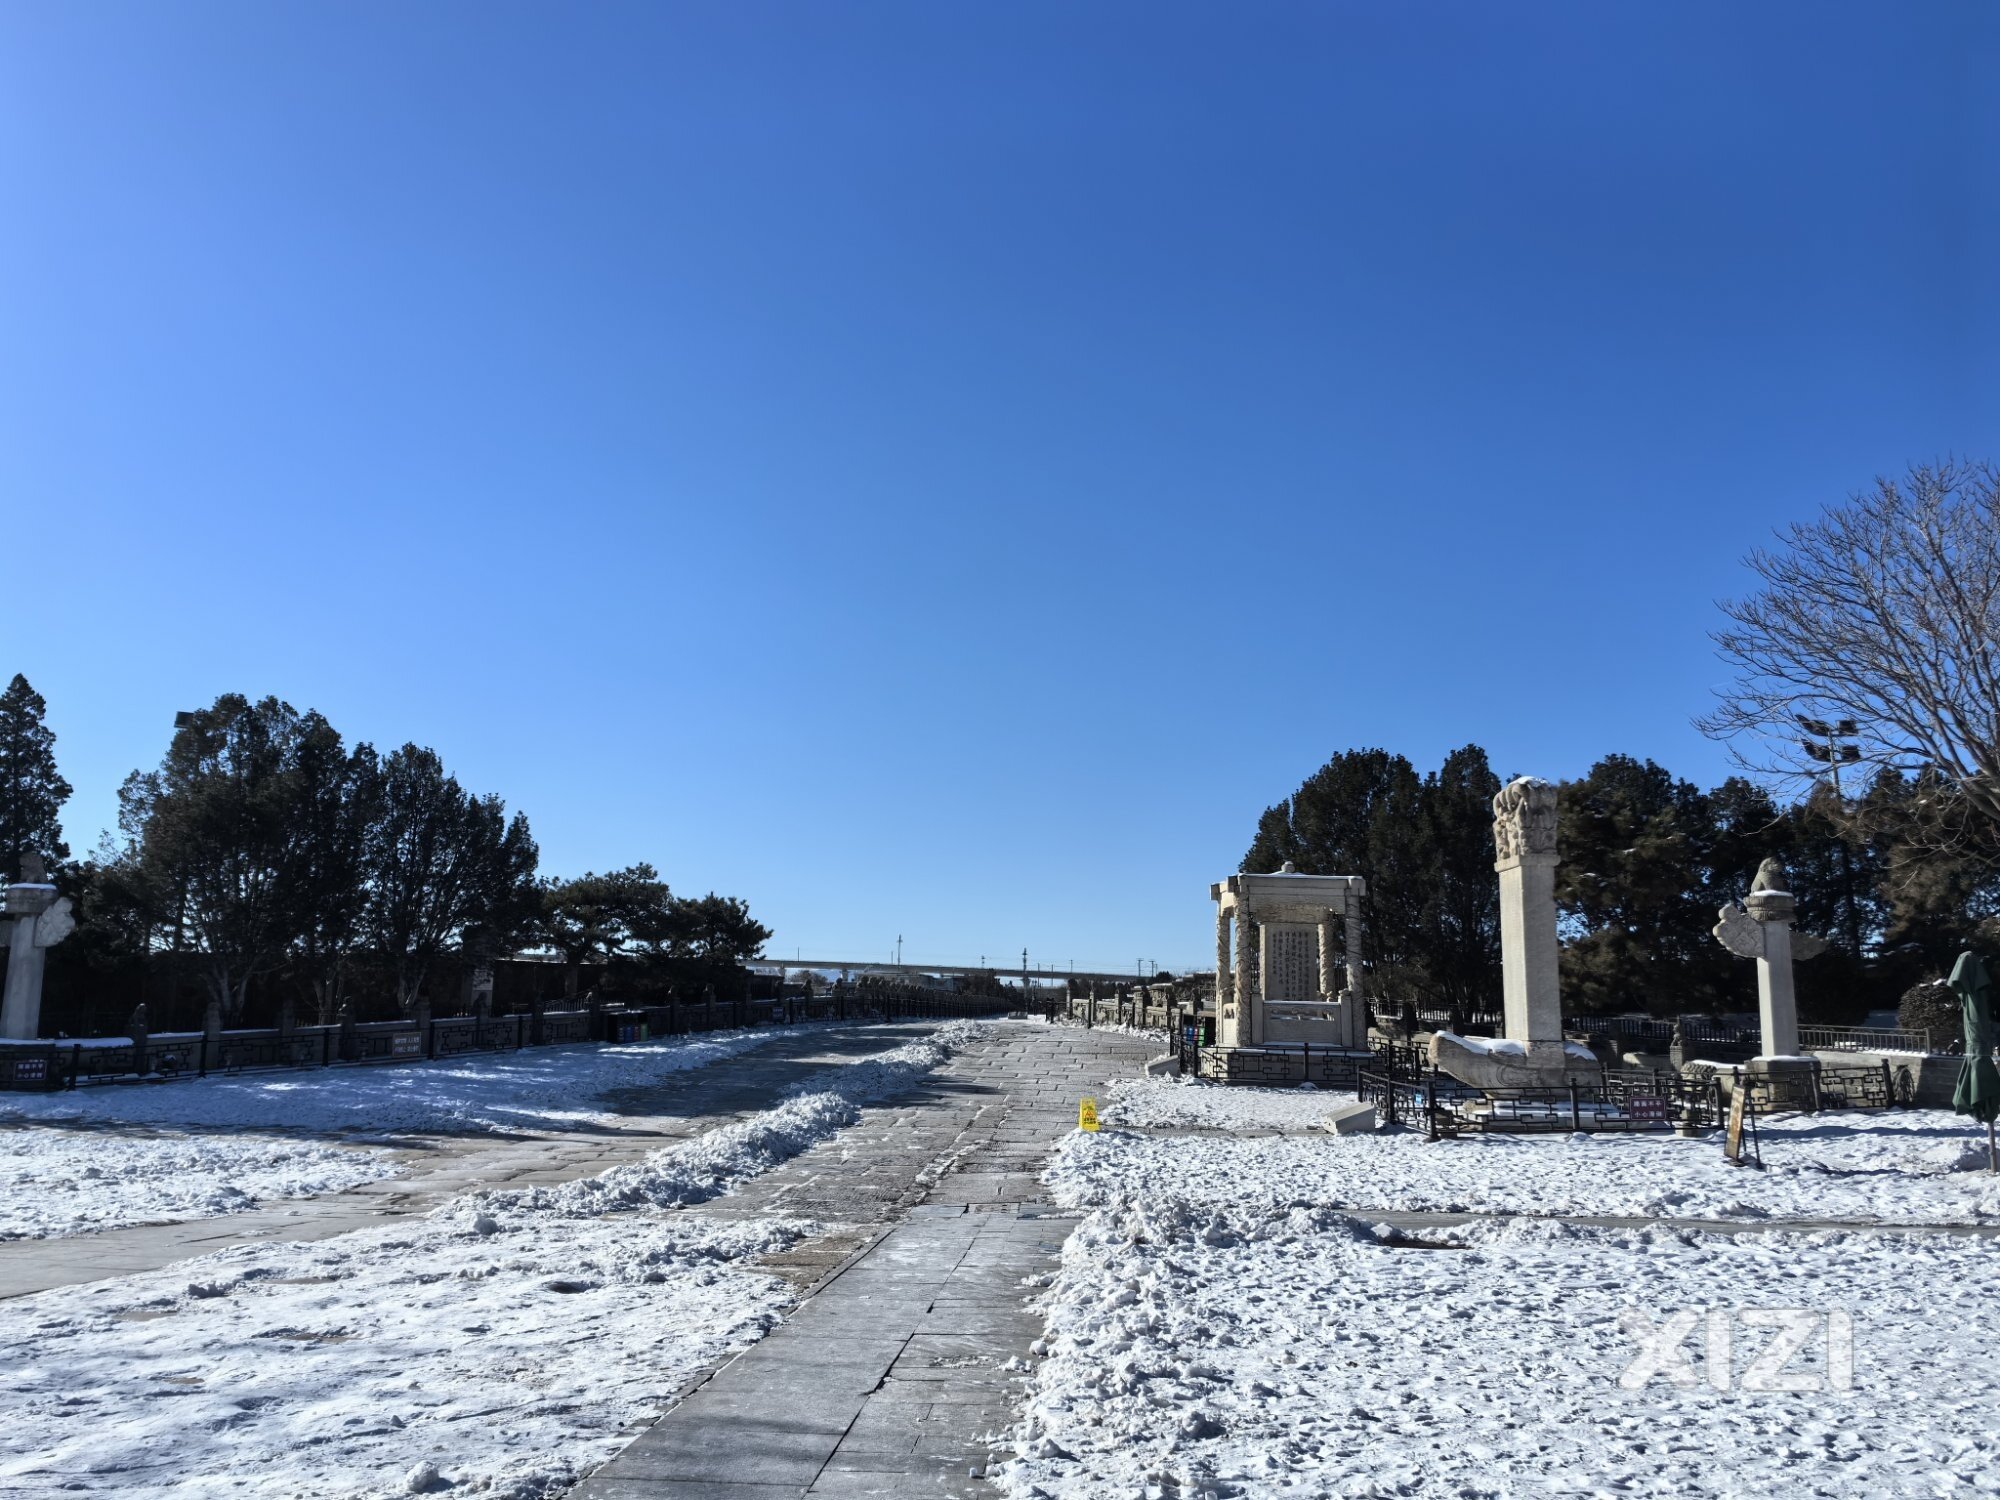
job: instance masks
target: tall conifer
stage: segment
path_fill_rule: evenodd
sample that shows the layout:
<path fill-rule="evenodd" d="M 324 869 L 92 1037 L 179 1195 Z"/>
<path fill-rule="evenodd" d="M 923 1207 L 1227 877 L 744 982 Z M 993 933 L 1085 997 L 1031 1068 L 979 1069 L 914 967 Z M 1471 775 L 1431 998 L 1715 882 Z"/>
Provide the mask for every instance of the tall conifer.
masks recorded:
<path fill-rule="evenodd" d="M 44 723 L 45 701 L 18 672 L 0 695 L 0 875 L 12 880 L 20 875 L 24 857 L 35 853 L 51 864 L 68 859 L 69 849 L 61 837 L 59 814 L 72 789 L 57 771 L 53 750 L 55 736 Z"/>

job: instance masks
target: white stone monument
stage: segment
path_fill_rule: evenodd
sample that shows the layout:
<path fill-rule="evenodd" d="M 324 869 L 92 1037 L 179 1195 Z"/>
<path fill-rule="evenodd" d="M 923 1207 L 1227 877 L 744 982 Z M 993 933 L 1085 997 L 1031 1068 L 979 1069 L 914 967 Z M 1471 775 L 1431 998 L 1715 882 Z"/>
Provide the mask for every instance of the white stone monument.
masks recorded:
<path fill-rule="evenodd" d="M 1538 778 L 1522 777 L 1508 784 L 1494 797 L 1494 832 L 1500 895 L 1504 1039 L 1461 1037 L 1449 1031 L 1434 1034 L 1429 1055 L 1433 1066 L 1477 1088 L 1549 1086 L 1597 1078 L 1600 1066 L 1587 1047 L 1566 1042 L 1562 1030 L 1554 874 L 1557 864 L 1557 789 Z"/>
<path fill-rule="evenodd" d="M 1233 875 L 1209 888 L 1217 909 L 1216 994 L 1219 1045 L 1224 1048 L 1298 1046 L 1330 1051 L 1366 1049 L 1367 1028 L 1360 961 L 1362 877 L 1299 875 L 1288 861 L 1279 873 Z M 1335 988 L 1343 966 L 1337 961 L 1336 930 L 1345 943 L 1345 988 Z M 1231 965 L 1231 921 L 1235 924 L 1235 964 Z"/>
<path fill-rule="evenodd" d="M 68 936 L 75 928 L 69 898 L 58 897 L 55 886 L 46 881 L 40 856 L 30 855 L 25 858 L 21 881 L 6 886 L 0 902 L 0 944 L 8 948 L 4 1000 L 0 1000 L 0 1040 L 34 1040 L 38 1033 L 45 951 Z"/>
<path fill-rule="evenodd" d="M 1763 860 L 1746 901 L 1722 906 L 1713 934 L 1730 953 L 1757 961 L 1762 1051 L 1752 1065 L 1752 1071 L 1769 1071 L 1772 1064 L 1812 1068 L 1813 1060 L 1800 1054 L 1792 962 L 1816 957 L 1827 947 L 1824 938 L 1790 931 L 1797 909 L 1781 861 L 1774 857 Z"/>

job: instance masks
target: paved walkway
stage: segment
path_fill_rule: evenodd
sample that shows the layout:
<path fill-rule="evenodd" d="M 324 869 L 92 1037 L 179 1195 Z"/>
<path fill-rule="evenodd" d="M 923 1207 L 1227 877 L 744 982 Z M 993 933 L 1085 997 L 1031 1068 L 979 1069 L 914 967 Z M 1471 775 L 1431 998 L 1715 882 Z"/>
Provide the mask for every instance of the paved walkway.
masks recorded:
<path fill-rule="evenodd" d="M 1078 1098 L 1136 1072 L 1160 1044 L 1143 1037 L 1024 1023 L 1005 1026 L 937 1071 L 906 1099 L 732 1195 L 691 1212 L 755 1213 L 785 1210 L 847 1219 L 842 1256 L 814 1277 L 817 1290 L 772 1334 L 706 1379 L 645 1433 L 571 1493 L 571 1500 L 789 1500 L 809 1496 L 991 1496 L 983 1478 L 989 1443 L 1013 1422 L 1018 1375 L 1042 1326 L 1022 1279 L 1053 1269 L 1074 1220 L 1053 1214 L 1040 1199 L 1039 1171 L 1050 1150 L 1075 1125 Z M 861 1217 L 894 1221 L 868 1229 Z"/>
<path fill-rule="evenodd" d="M 452 1196 L 476 1189 L 500 1189 L 583 1178 L 771 1106 L 783 1091 L 811 1074 L 884 1051 L 934 1031 L 935 1022 L 788 1030 L 753 1051 L 670 1076 L 655 1086 L 615 1091 L 605 1099 L 620 1119 L 598 1128 L 541 1134 L 478 1134 L 399 1137 L 397 1153 L 406 1163 L 403 1173 L 318 1198 L 278 1201 L 252 1212 L 178 1223 L 138 1226 L 64 1238 L 0 1242 L 0 1300 L 66 1285 L 130 1275 L 241 1243 L 275 1240 L 317 1240 L 379 1224 L 398 1215 L 425 1213 Z"/>
<path fill-rule="evenodd" d="M 2000 1238 L 2000 1225 L 1952 1223 L 1893 1223 L 1877 1220 L 1793 1219 L 1726 1220 L 1690 1218 L 1505 1212 L 1387 1211 L 1358 1208 L 1343 1211 L 1370 1222 L 1385 1223 L 1395 1229 L 1412 1231 L 1450 1227 L 1485 1221 L 1545 1220 L 1588 1228 L 1631 1229 L 1680 1229 L 1731 1236 L 1777 1233 L 1803 1233 L 1836 1232 L 1896 1236 L 1936 1234 L 1982 1238 Z"/>

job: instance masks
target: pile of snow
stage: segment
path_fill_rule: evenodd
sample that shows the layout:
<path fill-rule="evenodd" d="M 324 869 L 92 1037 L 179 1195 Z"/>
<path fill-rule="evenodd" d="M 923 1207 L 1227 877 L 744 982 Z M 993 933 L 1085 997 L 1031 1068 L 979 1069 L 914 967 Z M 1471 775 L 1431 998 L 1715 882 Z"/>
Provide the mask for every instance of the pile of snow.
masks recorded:
<path fill-rule="evenodd" d="M 1355 1096 L 1303 1085 L 1288 1089 L 1228 1086 L 1187 1078 L 1166 1077 L 1120 1081 L 1100 1110 L 1100 1122 L 1105 1126 L 1182 1127 L 1201 1129 L 1310 1129 L 1319 1127 L 1332 1109 L 1355 1102 Z"/>
<path fill-rule="evenodd" d="M 1981 1309 L 2000 1297 L 2000 1255 L 1968 1237 L 1617 1232 L 1520 1222 L 1451 1229 L 1448 1248 L 1422 1248 L 1327 1208 L 1196 1204 L 1140 1194 L 1094 1212 L 1071 1237 L 1048 1301 L 1045 1352 L 1000 1482 L 1012 1497 L 1413 1497 L 1738 1494 L 1792 1500 L 1836 1494 L 1909 1497 L 1991 1493 L 2000 1448 L 1989 1421 L 2000 1394 Z M 1773 1332 L 1754 1323 L 1768 1309 L 1802 1309 L 1813 1337 L 1782 1373 L 1796 1379 L 1839 1380 L 1828 1360 L 1826 1313 L 1852 1319 L 1852 1390 L 1758 1392 L 1742 1385 Z M 1659 1375 L 1630 1390 L 1619 1382 L 1642 1347 L 1633 1333 L 1714 1306 L 1680 1349 L 1699 1382 L 1678 1387 Z M 1707 1366 L 1704 1334 L 1716 1325 L 1730 1336 L 1725 1360 Z"/>
<path fill-rule="evenodd" d="M 0 1122 L 81 1120 L 186 1127 L 233 1127 L 388 1132 L 574 1129 L 610 1118 L 589 1103 L 610 1090 L 639 1087 L 764 1046 L 784 1032 L 767 1028 L 617 1045 L 584 1044 L 470 1055 L 402 1065 L 346 1066 L 140 1085 L 105 1085 L 63 1093 L 0 1095 Z"/>
<path fill-rule="evenodd" d="M 392 1174 L 396 1169 L 388 1154 L 297 1139 L 245 1134 L 159 1137 L 57 1127 L 0 1129 L 0 1240 L 70 1235 L 137 1224 L 205 1218 L 246 1211 L 266 1200 L 304 1197 L 339 1191 Z"/>
<path fill-rule="evenodd" d="M 263 1202 L 335 1192 L 396 1173 L 398 1166 L 385 1151 L 256 1133 L 276 1130 L 369 1136 L 400 1132 L 586 1129 L 613 1116 L 592 1103 L 609 1090 L 643 1087 L 767 1044 L 777 1033 L 767 1028 L 609 1047 L 588 1045 L 477 1055 L 397 1066 L 352 1067 L 0 1096 L 0 1239 L 80 1234 L 138 1224 L 197 1219 L 251 1210 Z"/>
<path fill-rule="evenodd" d="M 1046 1176 L 1057 1200 L 1071 1207 L 1096 1207 L 1137 1186 L 1206 1203 L 1331 1206 L 1361 1211 L 1459 1211 L 1732 1219 L 1870 1220 L 1921 1224 L 1988 1223 L 2000 1217 L 2000 1180 L 1984 1173 L 1983 1136 L 1975 1137 L 1965 1120 L 1940 1110 L 1780 1117 L 1761 1122 L 1764 1171 L 1728 1165 L 1716 1137 L 1686 1141 L 1666 1133 L 1494 1134 L 1431 1142 L 1415 1131 L 1358 1136 L 1227 1138 L 1079 1134 L 1064 1140 Z"/>
<path fill-rule="evenodd" d="M 980 1031 L 960 1022 L 926 1039 L 808 1079 L 784 1105 L 578 1184 L 462 1196 L 426 1218 L 313 1243 L 243 1246 L 139 1276 L 0 1302 L 0 1385 L 9 1395 L 9 1420 L 0 1431 L 0 1492 L 78 1489 L 192 1498 L 255 1494 L 373 1496 L 441 1491 L 513 1500 L 551 1500 L 617 1451 L 698 1371 L 766 1333 L 794 1296 L 786 1282 L 743 1265 L 817 1231 L 803 1219 L 708 1220 L 664 1207 L 727 1190 L 858 1119 L 859 1104 L 906 1088 Z"/>
<path fill-rule="evenodd" d="M 1076 1028 L 1156 1041 L 1169 1037 L 1171 1027 L 1129 1024 L 1116 1021 L 1116 1003 L 1107 998 L 1100 1000 L 1098 1018 L 1095 1027 L 1086 1027 L 1080 1013 L 1069 1019 L 1038 1014 L 1026 1018 L 1046 1025 Z"/>
<path fill-rule="evenodd" d="M 1463 1035 L 1447 1029 L 1436 1035 L 1479 1055 L 1508 1058 L 1526 1058 L 1528 1045 L 1520 1040 Z M 1587 1062 L 1596 1062 L 1596 1055 L 1582 1043 L 1564 1040 L 1565 1055 Z"/>
<path fill-rule="evenodd" d="M 730 1183 L 769 1170 L 860 1119 L 860 1105 L 902 1091 L 980 1034 L 986 1023 L 963 1021 L 947 1024 L 931 1036 L 853 1063 L 822 1071 L 793 1086 L 785 1102 L 750 1119 L 713 1130 L 692 1141 L 591 1177 L 555 1185 L 474 1194 L 457 1201 L 444 1212 L 528 1211 L 594 1214 L 638 1207 L 676 1207 L 713 1197 Z"/>

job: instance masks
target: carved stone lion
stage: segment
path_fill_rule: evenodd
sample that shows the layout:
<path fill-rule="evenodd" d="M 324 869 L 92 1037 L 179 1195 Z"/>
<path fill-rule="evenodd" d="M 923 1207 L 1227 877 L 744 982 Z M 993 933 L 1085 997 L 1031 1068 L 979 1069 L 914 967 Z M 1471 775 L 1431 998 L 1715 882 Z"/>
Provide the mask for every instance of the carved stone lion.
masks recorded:
<path fill-rule="evenodd" d="M 1788 879 L 1782 860 L 1776 856 L 1769 856 L 1762 861 L 1752 883 L 1751 893 L 1766 891 L 1789 891 Z"/>

